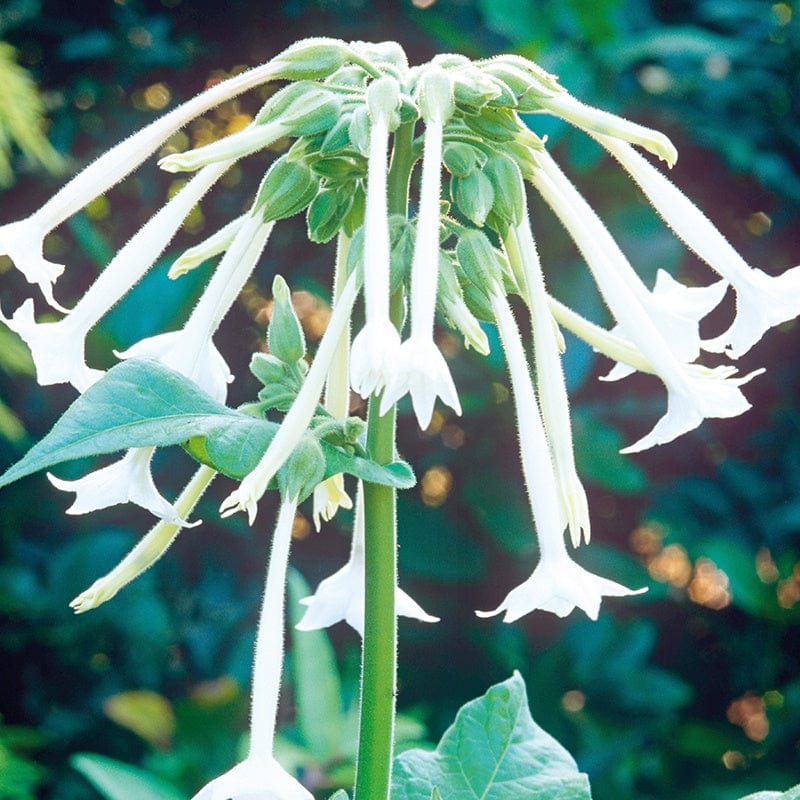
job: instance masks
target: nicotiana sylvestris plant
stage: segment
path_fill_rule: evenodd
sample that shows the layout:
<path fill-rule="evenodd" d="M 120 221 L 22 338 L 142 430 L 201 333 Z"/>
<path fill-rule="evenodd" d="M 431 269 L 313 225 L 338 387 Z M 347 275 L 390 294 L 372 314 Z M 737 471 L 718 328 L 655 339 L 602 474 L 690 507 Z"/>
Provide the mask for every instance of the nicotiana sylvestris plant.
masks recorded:
<path fill-rule="evenodd" d="M 280 495 L 256 644 L 249 751 L 244 760 L 197 792 L 196 800 L 235 798 L 311 798 L 310 792 L 274 759 L 273 742 L 282 667 L 284 597 L 292 522 L 299 504 L 311 497 L 316 526 L 356 503 L 350 561 L 307 598 L 299 630 L 311 630 L 345 620 L 363 636 L 360 734 L 354 793 L 363 800 L 474 796 L 496 787 L 492 797 L 589 798 L 588 783 L 567 753 L 532 722 L 518 674 L 465 707 L 434 753 L 408 751 L 392 763 L 397 614 L 432 623 L 438 621 L 398 587 L 395 491 L 413 486 L 414 474 L 395 452 L 396 402 L 409 394 L 419 427 L 428 427 L 437 399 L 460 415 L 459 391 L 435 336 L 437 322 L 462 336 L 466 347 L 488 354 L 487 325 L 496 325 L 506 358 L 518 424 L 521 460 L 540 557 L 530 577 L 481 617 L 502 613 L 509 624 L 538 608 L 564 617 L 577 607 L 596 620 L 603 597 L 644 592 L 577 566 L 569 551 L 590 541 L 590 512 L 574 459 L 568 401 L 562 366 L 563 327 L 612 360 L 609 381 L 639 371 L 656 375 L 667 389 L 667 412 L 626 453 L 669 442 L 709 418 L 734 417 L 750 407 L 741 387 L 760 372 L 741 375 L 728 363 L 708 368 L 698 360 L 704 350 L 734 359 L 748 351 L 768 329 L 800 314 L 800 266 L 774 278 L 746 264 L 712 224 L 640 151 L 673 165 L 677 150 L 663 134 L 579 102 L 537 65 L 513 54 L 478 60 L 448 54 L 411 68 L 400 45 L 308 39 L 288 48 L 268 63 L 213 86 L 123 141 L 77 175 L 31 217 L 0 227 L 0 246 L 51 309 L 46 321 L 37 321 L 33 297 L 0 319 L 30 347 L 40 385 L 70 383 L 81 393 L 48 434 L 0 478 L 0 485 L 78 457 L 125 451 L 120 461 L 73 481 L 49 476 L 55 487 L 77 495 L 68 513 L 82 513 L 121 502 L 139 503 L 158 521 L 118 566 L 78 594 L 71 604 L 79 614 L 103 604 L 158 559 L 188 522 L 196 503 L 218 472 L 234 482 L 220 508 L 223 517 L 243 510 L 252 525 L 263 493 L 275 489 Z M 41 245 L 46 234 L 126 176 L 187 122 L 238 93 L 274 81 L 283 81 L 247 128 L 211 144 L 160 159 L 162 169 L 193 176 L 119 251 L 71 310 L 54 295 L 63 266 L 45 260 Z M 135 343 L 107 373 L 86 363 L 85 336 L 154 264 L 193 207 L 237 161 L 288 136 L 292 145 L 273 161 L 247 211 L 178 257 L 168 274 L 175 279 L 218 255 L 217 268 L 185 325 Z M 329 324 L 311 358 L 283 276 L 273 277 L 274 310 L 267 334 L 268 352 L 253 354 L 250 369 L 263 386 L 252 402 L 235 410 L 224 405 L 230 370 L 214 342 L 216 330 L 255 269 L 276 221 L 305 212 L 311 242 L 336 241 Z M 653 287 L 645 285 L 594 210 L 565 176 L 529 124 L 536 114 L 554 115 L 587 132 L 618 161 L 677 235 L 720 276 L 706 286 L 689 288 L 661 271 Z M 527 210 L 528 186 L 540 194 L 575 241 L 616 323 L 612 330 L 601 329 L 549 295 Z M 200 466 L 173 503 L 160 494 L 149 471 L 153 450 L 179 444 Z M 736 294 L 735 317 L 727 331 L 707 342 L 698 326 L 731 286 Z M 531 341 L 522 336 L 508 301 L 517 294 L 530 319 Z M 351 388 L 369 401 L 366 420 L 347 415 Z"/>

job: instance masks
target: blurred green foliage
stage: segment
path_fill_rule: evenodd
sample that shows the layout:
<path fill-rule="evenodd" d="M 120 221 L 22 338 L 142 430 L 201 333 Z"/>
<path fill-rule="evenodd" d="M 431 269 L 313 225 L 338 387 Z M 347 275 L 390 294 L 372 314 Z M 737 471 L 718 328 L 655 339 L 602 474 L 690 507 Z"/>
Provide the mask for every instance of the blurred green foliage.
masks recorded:
<path fill-rule="evenodd" d="M 755 409 L 735 422 L 706 423 L 697 433 L 631 460 L 616 453 L 661 412 L 662 389 L 645 377 L 597 385 L 606 365 L 569 335 L 565 357 L 581 473 L 589 483 L 595 542 L 578 556 L 586 566 L 650 591 L 639 599 L 606 603 L 599 622 L 535 614 L 512 626 L 477 621 L 472 609 L 493 607 L 535 564 L 535 545 L 518 465 L 511 403 L 496 334 L 489 360 L 461 352 L 452 365 L 465 417 L 439 418 L 421 435 L 403 405 L 400 449 L 421 478 L 420 488 L 400 496 L 400 569 L 404 586 L 442 622 L 435 627 L 400 621 L 400 702 L 404 742 L 437 741 L 461 705 L 518 668 L 528 685 L 535 720 L 570 751 L 590 777 L 595 800 L 729 800 L 766 789 L 780 793 L 797 782 L 800 735 L 800 453 L 797 326 L 772 332 L 747 363 L 771 369 L 748 387 Z M 795 2 L 614 0 L 551 2 L 520 0 L 439 0 L 423 10 L 406 1 L 290 0 L 268 4 L 190 0 L 10 0 L 0 6 L 0 36 L 16 50 L 17 64 L 37 79 L 53 145 L 75 169 L 201 86 L 218 71 L 260 62 L 303 35 L 399 40 L 416 61 L 446 50 L 477 56 L 510 50 L 538 60 L 579 97 L 667 131 L 682 153 L 673 175 L 754 265 L 778 270 L 798 259 L 792 224 L 800 209 L 800 147 L 796 125 L 800 92 L 800 10 Z M 266 532 L 217 515 L 220 493 L 200 501 L 201 529 L 184 532 L 168 556 L 111 602 L 85 616 L 72 617 L 67 602 L 120 559 L 151 522 L 145 513 L 125 508 L 72 519 L 62 515 L 67 502 L 38 476 L 3 490 L 0 520 L 0 799 L 95 800 L 109 771 L 127 772 L 138 798 L 184 796 L 231 764 L 243 745 L 255 620 L 262 584 Z M 358 641 L 341 626 L 304 640 L 291 636 L 282 714 L 281 754 L 322 797 L 351 780 Z M 600 151 L 563 123 L 538 117 L 534 122 L 647 279 L 660 266 L 692 283 L 709 280 Z M 47 239 L 49 256 L 71 262 L 56 291 L 60 300 L 72 301 L 171 188 L 173 179 L 149 165 Z M 311 297 L 324 297 L 330 282 L 331 250 L 297 246 L 304 223 L 278 225 L 257 283 L 232 314 L 222 348 L 236 375 L 232 404 L 251 398 L 259 388 L 246 377 L 249 354 L 265 333 L 257 314 L 278 264 Z M 0 329 L 0 467 L 17 460 L 74 398 L 69 389 L 41 392 L 32 382 L 29 358 L 14 337 Z M 94 333 L 94 344 L 119 348 L 180 319 L 164 318 L 164 292 L 182 292 L 183 313 L 189 313 L 209 268 L 174 283 L 165 279 L 166 259 Z M 551 290 L 594 320 L 609 321 L 573 247 L 540 205 L 533 204 L 534 226 Z M 295 565 L 312 586 L 343 564 L 348 551 L 347 518 L 295 543 Z M 4 221 L 31 212 L 58 187 L 59 179 L 32 172 L 21 149 L 9 155 L 17 181 L 0 206 Z M 239 211 L 245 193 L 232 186 L 207 198 L 173 253 Z M 247 97 L 188 129 L 182 147 L 222 132 L 237 113 L 254 111 L 259 101 Z M 156 481 L 174 494 L 190 471 L 188 460 L 163 452 L 156 462 Z M 28 292 L 0 262 L 0 305 L 7 314 Z M 130 725 L 144 701 L 155 728 Z M 260 170 L 241 169 L 238 186 L 253 189 Z M 306 591 L 293 579 L 294 597 Z"/>

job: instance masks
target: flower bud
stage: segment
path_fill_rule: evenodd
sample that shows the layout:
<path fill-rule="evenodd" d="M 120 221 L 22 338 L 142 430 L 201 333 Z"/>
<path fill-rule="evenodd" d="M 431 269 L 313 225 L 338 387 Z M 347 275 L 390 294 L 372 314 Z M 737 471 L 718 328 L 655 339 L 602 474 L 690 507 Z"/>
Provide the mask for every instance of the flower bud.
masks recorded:
<path fill-rule="evenodd" d="M 464 178 L 476 169 L 482 169 L 488 159 L 484 153 L 471 145 L 464 142 L 446 142 L 443 149 L 443 159 L 446 169 L 453 175 L 459 178 Z"/>
<path fill-rule="evenodd" d="M 495 192 L 491 181 L 483 172 L 475 168 L 464 178 L 453 177 L 450 183 L 451 197 L 463 215 L 477 226 L 483 226 L 490 211 L 495 201 Z"/>
<path fill-rule="evenodd" d="M 335 71 L 345 63 L 352 55 L 350 48 L 342 41 L 330 38 L 316 37 L 303 40 L 290 46 L 271 61 L 276 71 L 275 76 L 283 79 L 297 81 L 295 80 L 322 78 L 327 76 Z"/>
<path fill-rule="evenodd" d="M 487 236 L 480 231 L 470 230 L 461 234 L 456 249 L 456 255 L 459 263 L 468 281 L 476 286 L 487 298 L 491 298 L 493 294 L 503 287 L 505 275 L 510 274 L 510 269 L 502 253 L 493 247 Z"/>
<path fill-rule="evenodd" d="M 326 462 L 322 447 L 316 438 L 312 436 L 304 436 L 299 442 L 277 475 L 278 486 L 284 498 L 292 500 L 296 499 L 300 502 L 311 494 L 316 486 L 324 479 Z"/>
<path fill-rule="evenodd" d="M 276 275 L 273 281 L 272 288 L 274 302 L 273 313 L 268 330 L 267 341 L 270 352 L 283 362 L 289 364 L 293 364 L 304 358 L 306 350 L 304 334 L 291 302 L 291 297 L 289 288 L 285 281 L 280 275 Z"/>
<path fill-rule="evenodd" d="M 266 175 L 259 190 L 254 209 L 261 209 L 266 222 L 290 217 L 303 210 L 314 198 L 318 189 L 318 181 L 308 166 L 303 161 L 290 161 L 286 154 L 275 160 Z"/>
<path fill-rule="evenodd" d="M 395 115 L 400 106 L 400 88 L 397 81 L 389 75 L 385 75 L 372 81 L 367 89 L 366 95 L 368 112 L 373 122 L 378 118 L 389 120 Z"/>
<path fill-rule="evenodd" d="M 269 354 L 260 352 L 256 352 L 252 356 L 249 367 L 251 372 L 260 382 L 266 386 L 281 382 L 285 379 L 286 375 L 284 362 L 276 356 Z"/>
<path fill-rule="evenodd" d="M 494 199 L 492 206 L 492 214 L 504 224 L 502 234 L 510 224 L 517 225 L 521 223 L 525 213 L 525 190 L 521 173 L 517 165 L 512 159 L 500 154 L 494 154 L 488 161 L 482 174 L 486 176 L 493 187 Z"/>
<path fill-rule="evenodd" d="M 420 111 L 426 123 L 431 122 L 446 123 L 454 112 L 453 84 L 448 74 L 438 66 L 432 66 L 424 70 L 418 85 Z"/>

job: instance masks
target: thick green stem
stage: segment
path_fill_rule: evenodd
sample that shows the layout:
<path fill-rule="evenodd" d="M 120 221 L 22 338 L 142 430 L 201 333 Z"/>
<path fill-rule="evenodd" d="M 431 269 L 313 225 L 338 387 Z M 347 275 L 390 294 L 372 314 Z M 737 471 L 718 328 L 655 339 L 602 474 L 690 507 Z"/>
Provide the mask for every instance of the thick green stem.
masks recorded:
<path fill-rule="evenodd" d="M 396 568 L 396 496 L 394 488 L 365 482 L 364 487 L 365 555 L 365 622 L 362 653 L 361 710 L 355 789 L 355 797 L 361 800 L 389 800 L 393 751 L 397 657 L 397 627 L 395 606 Z M 388 181 L 389 213 L 407 214 L 409 179 L 415 161 L 412 150 L 414 123 L 408 123 L 397 129 Z M 380 397 L 372 396 L 369 402 L 367 424 L 367 448 L 371 457 L 382 465 L 395 459 L 395 434 L 396 412 L 394 406 L 382 417 L 379 413 Z M 401 292 L 392 297 L 391 309 L 392 321 L 401 328 L 404 310 Z"/>

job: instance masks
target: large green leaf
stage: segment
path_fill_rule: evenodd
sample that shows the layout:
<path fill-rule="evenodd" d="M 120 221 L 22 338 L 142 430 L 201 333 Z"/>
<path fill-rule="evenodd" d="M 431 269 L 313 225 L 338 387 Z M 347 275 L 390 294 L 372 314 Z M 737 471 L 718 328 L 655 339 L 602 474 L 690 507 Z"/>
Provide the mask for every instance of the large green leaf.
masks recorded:
<path fill-rule="evenodd" d="M 278 429 L 278 424 L 229 408 L 215 401 L 184 376 L 151 359 L 134 359 L 117 364 L 72 404 L 43 439 L 0 477 L 0 488 L 27 475 L 69 460 L 110 453 L 134 447 L 185 444 L 193 457 L 231 478 L 241 479 L 255 467 Z M 326 460 L 326 476 L 341 472 L 351 473 L 367 481 L 403 488 L 413 487 L 415 480 L 408 464 L 399 461 L 382 466 L 363 458 L 353 456 L 322 442 Z"/>
<path fill-rule="evenodd" d="M 395 759 L 392 800 L 430 800 L 435 788 L 445 800 L 588 800 L 591 796 L 587 775 L 579 772 L 575 761 L 559 743 L 534 723 L 529 711 L 525 684 L 516 670 L 510 679 L 490 688 L 484 696 L 468 703 L 461 708 L 454 723 L 444 734 L 435 751 L 429 752 L 418 749 L 406 751 Z"/>
<path fill-rule="evenodd" d="M 96 754 L 83 753 L 74 755 L 70 760 L 71 765 L 86 778 L 106 800 L 162 800 L 185 800 L 184 793 L 136 767 Z"/>

